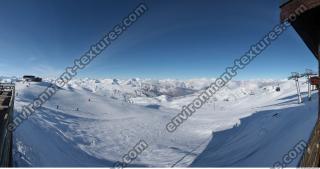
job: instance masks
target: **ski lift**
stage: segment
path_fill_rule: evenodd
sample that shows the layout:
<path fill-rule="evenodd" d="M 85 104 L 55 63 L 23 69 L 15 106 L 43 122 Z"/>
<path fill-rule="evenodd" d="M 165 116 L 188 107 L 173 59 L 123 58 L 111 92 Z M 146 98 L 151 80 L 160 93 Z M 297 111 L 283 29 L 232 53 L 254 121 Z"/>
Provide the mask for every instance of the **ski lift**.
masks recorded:
<path fill-rule="evenodd" d="M 301 103 L 302 103 L 301 93 L 300 91 L 299 78 L 302 77 L 299 73 L 295 72 L 292 72 L 292 76 L 291 76 L 287 79 L 289 80 L 293 79 L 295 81 L 296 85 L 298 100 L 299 105 Z"/>
<path fill-rule="evenodd" d="M 281 90 L 279 82 L 277 82 L 275 90 L 276 92 L 280 92 Z"/>
<path fill-rule="evenodd" d="M 311 70 L 310 69 L 306 69 L 306 72 L 301 76 L 307 77 L 307 82 L 306 82 L 308 85 L 308 95 L 309 101 L 311 100 L 311 96 L 312 84 L 315 80 L 316 82 L 316 79 L 312 79 L 312 76 L 316 75 L 318 75 Z"/>

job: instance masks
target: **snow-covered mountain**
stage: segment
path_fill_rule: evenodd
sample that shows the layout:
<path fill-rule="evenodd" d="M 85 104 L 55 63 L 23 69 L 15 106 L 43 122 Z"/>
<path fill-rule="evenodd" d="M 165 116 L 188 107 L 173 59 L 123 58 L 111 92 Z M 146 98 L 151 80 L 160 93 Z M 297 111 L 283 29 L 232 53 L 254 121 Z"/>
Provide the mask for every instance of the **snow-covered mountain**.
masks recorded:
<path fill-rule="evenodd" d="M 209 102 L 184 123 L 173 134 L 166 131 L 166 124 L 181 111 L 182 106 L 192 102 L 195 97 L 215 80 L 213 79 L 173 80 L 153 80 L 133 78 L 128 80 L 112 79 L 77 79 L 73 80 L 61 90 L 32 116 L 21 125 L 14 133 L 14 161 L 16 166 L 44 166 L 48 167 L 65 166 L 81 167 L 96 166 L 110 167 L 132 149 L 139 140 L 145 140 L 149 146 L 137 159 L 132 162 L 132 166 L 167 167 L 175 166 L 182 167 L 193 166 L 197 167 L 228 166 L 256 166 L 271 167 L 301 139 L 307 140 L 316 121 L 317 109 L 317 98 L 314 93 L 311 103 L 306 98 L 306 84 L 301 81 L 301 88 L 305 102 L 297 105 L 295 85 L 293 81 L 282 80 L 278 81 L 270 80 L 232 81 L 224 88 L 219 91 Z M 21 82 L 16 82 L 16 89 L 15 114 L 20 113 L 23 106 L 33 101 L 50 83 L 49 78 L 47 82 L 26 84 Z M 299 160 L 297 157 L 289 166 L 296 166 Z M 280 87 L 282 91 L 276 92 L 275 87 Z"/>
<path fill-rule="evenodd" d="M 10 83 L 16 81 L 17 81 L 18 78 L 13 76 L 14 77 L 0 76 L 0 83 Z"/>

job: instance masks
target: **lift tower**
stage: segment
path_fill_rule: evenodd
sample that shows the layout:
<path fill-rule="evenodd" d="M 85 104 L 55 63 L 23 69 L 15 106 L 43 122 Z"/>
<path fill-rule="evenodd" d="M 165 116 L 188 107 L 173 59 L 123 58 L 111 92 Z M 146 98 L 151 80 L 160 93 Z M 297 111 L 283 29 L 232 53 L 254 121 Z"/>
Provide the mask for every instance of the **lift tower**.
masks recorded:
<path fill-rule="evenodd" d="M 299 82 L 299 78 L 302 77 L 299 73 L 295 72 L 292 72 L 292 76 L 289 77 L 288 80 L 293 80 L 291 79 L 295 80 L 296 87 L 297 91 L 298 101 L 299 104 L 302 103 L 302 99 L 301 95 Z"/>
<path fill-rule="evenodd" d="M 311 70 L 310 69 L 306 69 L 306 72 L 302 74 L 301 73 L 301 77 L 305 77 L 307 78 L 308 92 L 308 100 L 311 101 L 311 84 L 312 86 L 311 81 L 311 77 L 317 75 L 317 73 L 315 73 Z"/>

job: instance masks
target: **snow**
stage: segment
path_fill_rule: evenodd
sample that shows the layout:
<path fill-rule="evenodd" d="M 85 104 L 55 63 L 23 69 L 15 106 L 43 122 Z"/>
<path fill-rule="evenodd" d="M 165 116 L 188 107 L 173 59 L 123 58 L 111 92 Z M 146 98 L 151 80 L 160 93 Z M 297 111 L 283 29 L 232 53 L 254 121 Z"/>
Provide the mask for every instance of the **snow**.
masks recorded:
<path fill-rule="evenodd" d="M 128 80 L 112 79 L 77 79 L 73 80 L 53 97 L 31 117 L 22 124 L 14 133 L 14 164 L 19 167 L 90 167 L 110 167 L 137 144 L 140 140 L 144 140 L 150 146 L 129 166 L 166 167 L 185 167 L 189 166 L 198 167 L 252 167 L 272 167 L 275 162 L 281 161 L 282 157 L 296 144 L 303 139 L 307 141 L 316 121 L 317 111 L 317 95 L 314 91 L 312 101 L 307 101 L 306 95 L 307 85 L 301 81 L 301 89 L 305 103 L 297 104 L 296 91 L 294 81 L 280 80 L 281 81 L 268 80 L 232 81 L 220 91 L 201 109 L 185 122 L 173 133 L 166 132 L 165 125 L 180 111 L 182 106 L 189 103 L 215 79 L 195 79 L 182 81 L 169 79 L 163 80 L 156 80 L 133 78 Z M 18 95 L 15 102 L 15 114 L 20 113 L 23 106 L 31 102 L 50 84 L 50 80 L 40 83 L 31 83 L 29 87 L 24 82 L 16 82 L 16 91 Z M 294 166 L 298 164 L 299 158 L 297 158 L 288 166 Z M 279 84 L 281 91 L 276 93 L 275 89 Z"/>

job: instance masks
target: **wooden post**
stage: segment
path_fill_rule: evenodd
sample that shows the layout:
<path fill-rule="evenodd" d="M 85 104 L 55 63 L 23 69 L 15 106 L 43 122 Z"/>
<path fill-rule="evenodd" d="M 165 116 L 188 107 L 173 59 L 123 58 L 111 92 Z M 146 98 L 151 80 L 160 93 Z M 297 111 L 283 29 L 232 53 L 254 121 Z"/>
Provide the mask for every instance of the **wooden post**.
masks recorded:
<path fill-rule="evenodd" d="M 317 57 L 318 63 L 318 76 L 320 76 L 320 43 L 318 40 L 318 53 Z M 318 87 L 318 121 L 320 124 L 320 87 Z M 320 36 L 319 34 L 318 36 Z"/>

